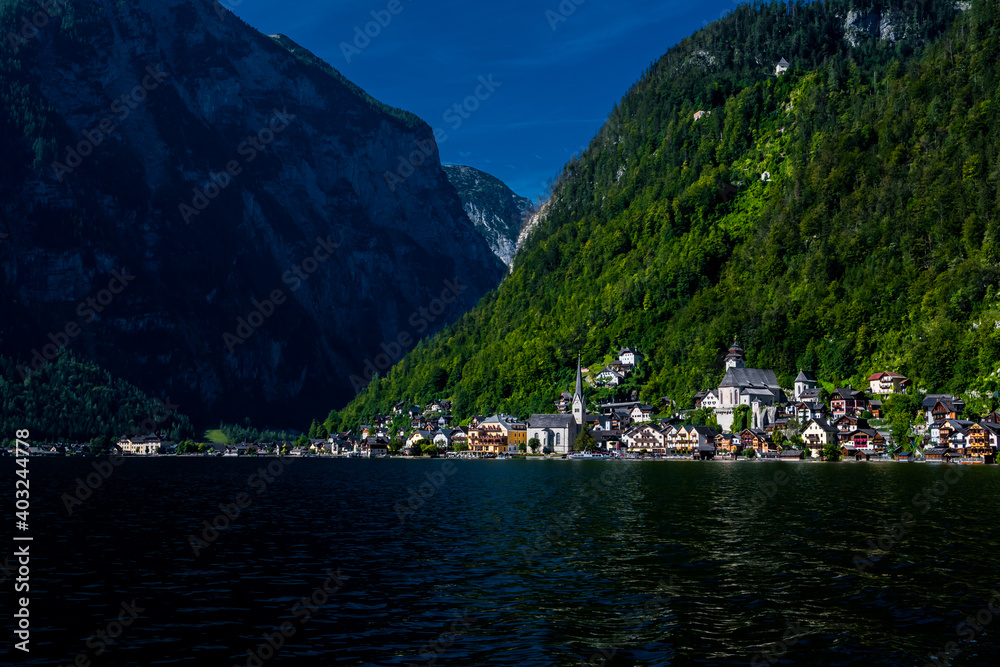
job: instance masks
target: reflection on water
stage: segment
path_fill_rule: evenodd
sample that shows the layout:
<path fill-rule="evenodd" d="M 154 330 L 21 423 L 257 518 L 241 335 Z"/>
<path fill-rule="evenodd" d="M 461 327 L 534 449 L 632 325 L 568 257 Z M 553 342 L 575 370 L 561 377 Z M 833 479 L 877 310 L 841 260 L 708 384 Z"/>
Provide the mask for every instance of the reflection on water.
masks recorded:
<path fill-rule="evenodd" d="M 247 480 L 267 460 L 129 459 L 69 517 L 61 498 L 89 468 L 86 459 L 32 459 L 32 653 L 21 664 L 69 664 L 81 652 L 96 665 L 241 664 L 373 665 L 615 665 L 720 664 L 920 665 L 953 642 L 954 664 L 993 664 L 1000 653 L 1000 621 L 987 609 L 1000 581 L 996 565 L 1000 467 L 965 467 L 941 495 L 920 495 L 940 486 L 948 467 L 913 464 L 770 462 L 456 461 L 454 474 L 440 476 L 444 461 L 299 460 L 262 488 Z M 106 631 L 125 603 L 144 609 L 130 625 Z M 895 535 L 865 568 L 854 565 L 887 535 Z M 242 492 L 250 502 L 230 521 L 226 513 Z M 908 510 L 913 515 L 901 533 L 893 527 Z M 978 625 L 956 627 L 980 611 Z M 14 594 L 5 583 L 4 608 Z M 192 535 L 205 545 L 193 550 Z"/>

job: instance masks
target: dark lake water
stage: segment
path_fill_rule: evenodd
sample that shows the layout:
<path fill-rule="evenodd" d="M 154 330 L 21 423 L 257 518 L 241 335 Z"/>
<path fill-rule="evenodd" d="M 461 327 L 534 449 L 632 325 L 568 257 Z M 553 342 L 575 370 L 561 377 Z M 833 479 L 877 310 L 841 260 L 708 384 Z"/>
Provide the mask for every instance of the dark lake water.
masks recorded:
<path fill-rule="evenodd" d="M 1000 657 L 1000 467 L 857 463 L 705 462 L 296 460 L 282 470 L 275 459 L 128 459 L 68 516 L 63 494 L 71 494 L 94 460 L 33 458 L 31 468 L 31 654 L 12 650 L 12 581 L 3 583 L 4 664 L 67 664 L 118 665 L 665 665 L 670 664 L 925 665 L 931 655 L 952 651 L 952 665 L 997 665 Z M 201 533 L 219 514 L 219 505 L 239 502 L 253 501 L 217 535 Z M 13 553 L 13 500 L 7 501 L 4 555 Z M 270 462 L 278 472 L 269 482 L 249 477 Z M 1 463 L 13 499 L 13 461 Z M 199 555 L 188 539 L 200 535 Z"/>

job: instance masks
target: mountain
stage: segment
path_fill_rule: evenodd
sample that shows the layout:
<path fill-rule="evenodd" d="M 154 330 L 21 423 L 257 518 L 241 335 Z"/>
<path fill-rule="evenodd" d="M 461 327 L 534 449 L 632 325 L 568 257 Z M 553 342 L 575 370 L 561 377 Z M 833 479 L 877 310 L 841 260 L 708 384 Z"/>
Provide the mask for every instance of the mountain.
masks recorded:
<path fill-rule="evenodd" d="M 517 255 L 511 275 L 470 313 L 422 346 L 341 412 L 346 424 L 388 407 L 389 401 L 452 397 L 459 418 L 496 409 L 519 415 L 551 411 L 552 402 L 571 379 L 577 353 L 591 369 L 624 344 L 639 348 L 647 359 L 634 385 L 646 403 L 667 395 L 686 408 L 696 391 L 717 386 L 723 374 L 723 355 L 735 337 L 747 351 L 749 367 L 774 369 L 782 385 L 789 388 L 798 369 L 812 370 L 823 383 L 859 382 L 876 370 L 895 370 L 909 376 L 919 390 L 964 392 L 972 411 L 985 410 L 1000 375 L 1000 178 L 997 57 L 1000 20 L 995 2 L 975 2 L 965 11 L 950 1 L 913 4 L 886 30 L 846 29 L 847 13 L 857 12 L 848 26 L 870 26 L 858 16 L 883 16 L 899 4 L 850 2 L 744 4 L 667 51 L 626 94 L 584 153 L 566 166 L 536 226 Z M 777 76 L 782 57 L 791 69 Z"/>
<path fill-rule="evenodd" d="M 471 167 L 456 165 L 443 165 L 446 175 L 458 193 L 465 211 L 474 224 L 476 229 L 486 240 L 496 256 L 508 266 L 512 265 L 517 246 L 518 237 L 526 221 L 536 210 L 529 199 L 517 195 L 500 180 L 486 173 Z"/>
<path fill-rule="evenodd" d="M 39 11 L 36 2 L 6 2 L 0 8 L 3 42 L 0 46 L 0 139 L 4 146 L 0 182 L 0 338 L 3 354 L 42 368 L 62 346 L 155 395 L 171 395 L 194 419 L 235 420 L 251 415 L 262 424 L 296 423 L 330 401 L 346 403 L 374 372 L 384 370 L 423 337 L 459 316 L 499 282 L 506 270 L 470 222 L 443 171 L 431 129 L 415 116 L 379 103 L 288 37 L 262 35 L 211 0 L 101 1 L 51 4 L 35 29 L 23 19 Z"/>

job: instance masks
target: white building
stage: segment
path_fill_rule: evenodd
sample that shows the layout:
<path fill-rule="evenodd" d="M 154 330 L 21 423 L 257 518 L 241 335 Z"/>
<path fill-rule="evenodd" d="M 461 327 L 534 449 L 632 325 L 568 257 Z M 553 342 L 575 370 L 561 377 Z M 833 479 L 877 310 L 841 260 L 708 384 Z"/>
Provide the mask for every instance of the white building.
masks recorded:
<path fill-rule="evenodd" d="M 536 414 L 529 417 L 527 425 L 527 439 L 529 444 L 534 437 L 540 441 L 542 452 L 551 452 L 559 454 L 565 454 L 573 452 L 576 439 L 587 420 L 581 368 L 579 358 L 575 389 L 572 399 L 572 407 L 571 414 L 560 414 L 550 415 Z"/>
<path fill-rule="evenodd" d="M 633 366 L 642 361 L 642 356 L 640 353 L 633 349 L 627 347 L 621 349 L 618 355 L 618 359 L 621 364 L 628 366 Z"/>
<path fill-rule="evenodd" d="M 765 420 L 764 410 L 781 402 L 782 393 L 775 374 L 772 370 L 746 368 L 744 351 L 735 341 L 725 359 L 726 373 L 717 391 L 719 406 L 715 412 L 720 427 L 725 431 L 729 431 L 733 425 L 735 409 L 741 405 L 750 406 L 754 413 L 754 422 L 758 424 L 757 428 L 762 428 Z M 773 409 L 766 412 L 772 413 Z"/>
<path fill-rule="evenodd" d="M 794 382 L 794 396 L 796 401 L 805 401 L 811 390 L 817 389 L 818 384 L 816 379 L 810 372 L 804 371 L 800 371 Z"/>

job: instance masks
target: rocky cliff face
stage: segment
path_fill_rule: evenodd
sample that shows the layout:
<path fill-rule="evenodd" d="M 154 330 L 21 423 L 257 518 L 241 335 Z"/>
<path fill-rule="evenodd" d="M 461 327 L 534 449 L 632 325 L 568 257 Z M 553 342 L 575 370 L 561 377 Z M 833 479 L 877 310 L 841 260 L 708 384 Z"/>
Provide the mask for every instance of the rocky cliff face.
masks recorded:
<path fill-rule="evenodd" d="M 456 165 L 445 165 L 443 169 L 462 200 L 464 209 L 477 230 L 486 240 L 496 256 L 509 267 L 512 263 L 517 247 L 517 239 L 527 220 L 534 214 L 535 208 L 529 199 L 517 195 L 498 179 L 486 173 L 471 167 Z"/>
<path fill-rule="evenodd" d="M 505 270 L 469 220 L 442 169 L 430 128 L 412 115 L 381 105 L 285 37 L 261 35 L 211 0 L 96 0 L 83 4 L 52 4 L 52 16 L 33 33 L 18 28 L 39 9 L 34 3 L 14 2 L 0 8 L 0 32 L 15 34 L 0 46 L 0 139 L 5 147 L 0 179 L 0 327 L 4 353 L 37 363 L 64 344 L 147 390 L 167 394 L 195 417 L 230 418 L 246 416 L 288 425 L 350 398 L 374 371 L 383 372 L 422 337 L 464 312 L 500 280 Z"/>

